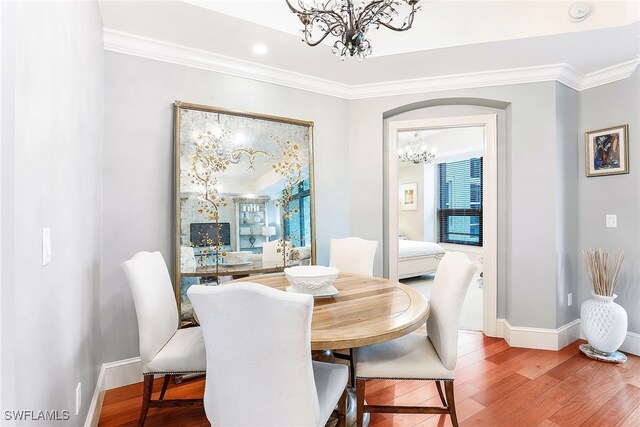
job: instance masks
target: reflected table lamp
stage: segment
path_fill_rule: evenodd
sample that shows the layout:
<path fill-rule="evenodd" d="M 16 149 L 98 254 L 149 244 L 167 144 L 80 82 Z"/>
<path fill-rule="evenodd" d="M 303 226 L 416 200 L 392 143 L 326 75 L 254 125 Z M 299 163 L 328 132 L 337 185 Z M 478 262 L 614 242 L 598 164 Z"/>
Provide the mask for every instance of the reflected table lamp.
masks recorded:
<path fill-rule="evenodd" d="M 248 240 L 249 240 L 250 248 L 253 248 L 256 239 L 253 235 L 252 230 L 250 227 L 240 227 L 239 231 L 241 236 L 250 236 Z"/>
<path fill-rule="evenodd" d="M 270 241 L 270 237 L 276 234 L 276 228 L 273 226 L 263 226 L 262 229 L 262 235 L 265 236 L 267 241 Z"/>

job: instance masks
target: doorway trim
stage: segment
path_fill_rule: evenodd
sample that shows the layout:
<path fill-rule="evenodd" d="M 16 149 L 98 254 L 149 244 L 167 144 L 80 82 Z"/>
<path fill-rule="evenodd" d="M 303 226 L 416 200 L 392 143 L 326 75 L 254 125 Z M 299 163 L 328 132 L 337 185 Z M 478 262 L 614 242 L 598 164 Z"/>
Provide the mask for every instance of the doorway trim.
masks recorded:
<path fill-rule="evenodd" d="M 468 127 L 482 127 L 484 132 L 483 187 L 483 334 L 497 337 L 497 177 L 497 114 L 474 115 L 394 121 L 389 120 L 388 128 L 387 149 L 388 169 L 386 190 L 388 195 L 387 230 L 388 251 L 385 258 L 389 279 L 398 281 L 398 211 L 399 205 L 397 196 L 399 187 L 398 174 L 399 167 L 397 158 L 398 140 L 398 132 L 403 131 L 415 131 L 419 130 Z"/>

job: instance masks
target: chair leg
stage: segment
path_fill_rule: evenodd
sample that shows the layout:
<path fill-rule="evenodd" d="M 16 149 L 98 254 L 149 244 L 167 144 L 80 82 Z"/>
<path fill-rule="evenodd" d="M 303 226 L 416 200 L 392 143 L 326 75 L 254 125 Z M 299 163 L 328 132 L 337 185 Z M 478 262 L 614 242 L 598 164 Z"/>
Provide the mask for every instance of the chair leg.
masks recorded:
<path fill-rule="evenodd" d="M 448 403 L 448 407 L 451 418 L 452 423 L 454 427 L 458 427 L 458 423 L 455 406 L 454 393 L 454 381 L 444 381 L 446 397 Z"/>
<path fill-rule="evenodd" d="M 446 403 L 444 394 L 442 388 L 442 382 L 440 381 L 435 381 L 437 388 L 438 393 L 442 403 L 443 407 L 447 407 L 447 403 Z"/>
<path fill-rule="evenodd" d="M 138 426 L 141 427 L 143 426 L 146 418 L 153 389 L 154 375 L 144 375 L 144 381 L 143 396 L 141 411 Z"/>
<path fill-rule="evenodd" d="M 356 410 L 357 420 L 356 427 L 363 427 L 364 413 L 364 408 L 365 388 L 366 380 L 356 379 Z"/>
<path fill-rule="evenodd" d="M 348 393 L 346 387 L 338 403 L 338 421 L 337 426 L 340 427 L 346 427 L 346 423 L 347 401 L 347 397 Z"/>
<path fill-rule="evenodd" d="M 165 375 L 163 381 L 163 383 L 161 391 L 159 398 L 159 400 L 163 400 L 163 399 L 169 383 L 173 375 Z"/>
<path fill-rule="evenodd" d="M 355 366 L 353 358 L 353 350 L 349 348 L 349 362 L 350 376 L 351 386 L 355 388 L 356 383 L 355 370 Z"/>

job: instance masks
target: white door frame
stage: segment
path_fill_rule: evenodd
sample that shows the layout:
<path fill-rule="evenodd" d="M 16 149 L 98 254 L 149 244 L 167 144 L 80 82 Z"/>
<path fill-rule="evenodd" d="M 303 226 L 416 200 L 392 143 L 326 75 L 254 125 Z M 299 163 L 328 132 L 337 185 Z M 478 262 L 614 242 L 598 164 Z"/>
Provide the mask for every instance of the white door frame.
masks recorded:
<path fill-rule="evenodd" d="M 399 184 L 398 179 L 398 132 L 432 129 L 471 127 L 483 127 L 484 133 L 483 182 L 483 296 L 484 300 L 483 321 L 483 334 L 490 336 L 497 336 L 497 115 L 493 114 L 464 116 L 397 121 L 389 121 L 388 132 L 388 208 L 388 254 L 387 259 L 389 276 L 390 280 L 398 280 L 398 193 Z"/>

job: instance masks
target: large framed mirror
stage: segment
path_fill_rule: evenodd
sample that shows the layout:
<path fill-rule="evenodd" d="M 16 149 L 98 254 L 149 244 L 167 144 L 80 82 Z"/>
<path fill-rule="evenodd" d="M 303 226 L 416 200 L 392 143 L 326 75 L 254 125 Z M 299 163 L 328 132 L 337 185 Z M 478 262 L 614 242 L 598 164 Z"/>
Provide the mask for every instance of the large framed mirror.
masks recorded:
<path fill-rule="evenodd" d="M 265 115 L 238 112 L 176 101 L 174 118 L 175 178 L 175 262 L 174 285 L 182 322 L 189 323 L 194 315 L 186 293 L 189 286 L 196 284 L 216 285 L 231 279 L 250 275 L 281 271 L 288 265 L 315 264 L 315 236 L 312 135 L 313 122 Z"/>

